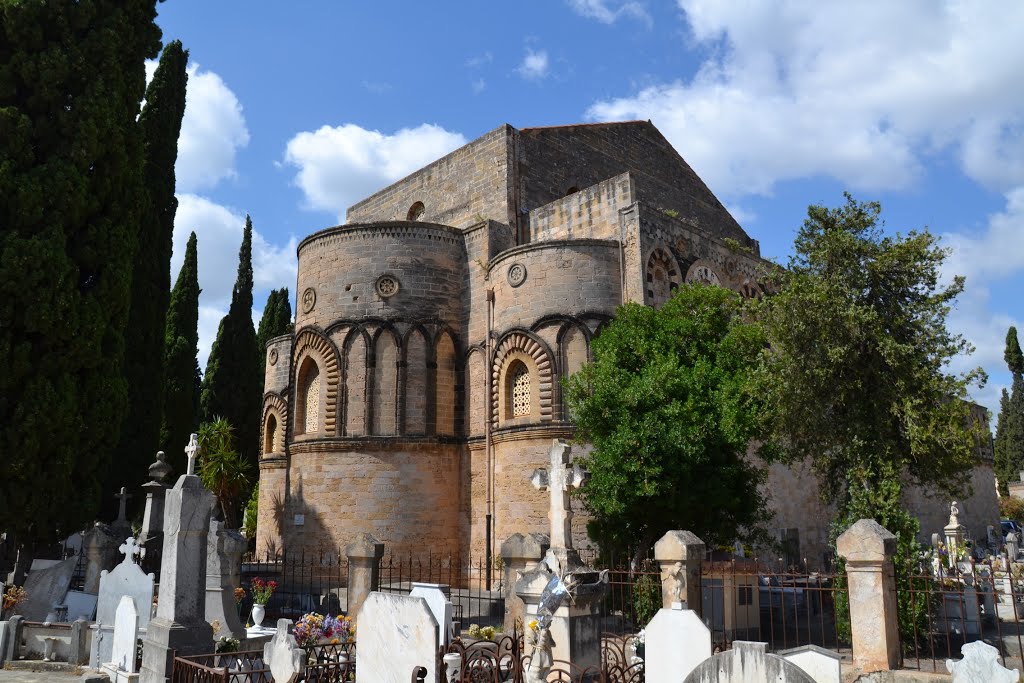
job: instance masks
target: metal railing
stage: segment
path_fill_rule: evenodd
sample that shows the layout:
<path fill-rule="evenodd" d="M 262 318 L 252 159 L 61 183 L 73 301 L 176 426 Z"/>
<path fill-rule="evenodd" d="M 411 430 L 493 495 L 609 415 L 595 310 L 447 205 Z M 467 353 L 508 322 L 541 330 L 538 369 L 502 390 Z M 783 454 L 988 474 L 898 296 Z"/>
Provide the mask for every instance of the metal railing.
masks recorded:
<path fill-rule="evenodd" d="M 332 616 L 348 612 L 348 562 L 342 553 L 310 553 L 302 552 L 292 554 L 268 555 L 261 557 L 251 555 L 244 558 L 241 567 L 241 581 L 246 593 L 240 606 L 241 613 L 246 616 L 251 612 L 253 601 L 251 590 L 253 579 L 274 580 L 278 586 L 266 607 L 266 620 L 271 623 L 280 618 L 297 620 L 306 613 L 315 612 Z"/>

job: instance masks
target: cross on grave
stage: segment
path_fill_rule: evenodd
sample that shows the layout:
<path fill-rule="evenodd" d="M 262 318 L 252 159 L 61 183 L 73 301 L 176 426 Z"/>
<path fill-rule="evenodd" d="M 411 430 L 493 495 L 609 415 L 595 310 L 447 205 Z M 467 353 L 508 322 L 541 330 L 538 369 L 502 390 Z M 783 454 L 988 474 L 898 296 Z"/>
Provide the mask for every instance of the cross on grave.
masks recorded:
<path fill-rule="evenodd" d="M 128 537 L 124 543 L 118 547 L 119 552 L 125 555 L 125 559 L 121 562 L 131 562 L 134 555 L 138 555 L 142 549 L 141 546 L 137 545 L 133 537 Z"/>
<path fill-rule="evenodd" d="M 127 499 L 133 497 L 132 494 L 128 494 L 125 487 L 121 487 L 120 492 L 113 497 L 120 499 L 119 510 L 117 521 L 126 521 L 126 503 Z"/>
<path fill-rule="evenodd" d="M 571 527 L 572 513 L 570 499 L 570 489 L 582 487 L 589 477 L 589 472 L 570 460 L 571 448 L 567 443 L 554 439 L 550 451 L 550 469 L 542 468 L 535 469 L 531 477 L 531 482 L 538 490 L 550 492 L 550 507 L 548 516 L 551 527 L 550 548 L 572 549 Z"/>
<path fill-rule="evenodd" d="M 194 473 L 195 460 L 199 449 L 197 433 L 192 433 L 190 436 L 189 441 L 184 450 L 188 459 L 186 475 L 193 475 Z"/>

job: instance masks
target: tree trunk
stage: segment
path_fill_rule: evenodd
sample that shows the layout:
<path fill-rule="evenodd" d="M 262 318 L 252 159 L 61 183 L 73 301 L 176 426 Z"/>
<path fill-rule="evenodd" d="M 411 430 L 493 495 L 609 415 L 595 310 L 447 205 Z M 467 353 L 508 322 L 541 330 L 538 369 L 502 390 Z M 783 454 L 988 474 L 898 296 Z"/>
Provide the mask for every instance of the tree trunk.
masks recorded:
<path fill-rule="evenodd" d="M 635 550 L 630 562 L 630 579 L 633 579 L 640 570 L 642 563 L 649 553 L 654 540 L 655 533 L 653 529 L 647 528 L 644 532 Z"/>

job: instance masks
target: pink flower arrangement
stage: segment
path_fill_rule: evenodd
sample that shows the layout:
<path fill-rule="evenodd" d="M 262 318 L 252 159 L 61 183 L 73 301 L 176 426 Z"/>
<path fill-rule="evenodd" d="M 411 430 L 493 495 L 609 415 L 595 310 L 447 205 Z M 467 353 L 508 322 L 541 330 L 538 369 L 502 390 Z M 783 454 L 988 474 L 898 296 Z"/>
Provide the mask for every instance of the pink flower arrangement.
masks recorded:
<path fill-rule="evenodd" d="M 301 647 L 309 647 L 319 644 L 322 640 L 329 639 L 331 644 L 346 643 L 354 642 L 355 634 L 355 626 L 354 621 L 351 617 L 345 616 L 334 617 L 321 615 L 315 612 L 303 615 L 296 624 L 293 631 L 294 636 Z"/>

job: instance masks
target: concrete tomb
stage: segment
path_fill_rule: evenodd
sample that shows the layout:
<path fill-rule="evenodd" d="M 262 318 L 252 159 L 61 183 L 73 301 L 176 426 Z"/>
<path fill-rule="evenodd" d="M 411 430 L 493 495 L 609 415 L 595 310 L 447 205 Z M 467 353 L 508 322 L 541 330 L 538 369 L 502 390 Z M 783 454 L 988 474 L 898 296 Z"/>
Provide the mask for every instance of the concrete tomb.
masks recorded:
<path fill-rule="evenodd" d="M 356 674 L 358 683 L 408 683 L 414 667 L 421 666 L 427 669 L 426 681 L 438 681 L 437 662 L 439 626 L 425 598 L 372 592 L 363 603 L 359 618 L 358 651 Z"/>
<path fill-rule="evenodd" d="M 41 622 L 46 620 L 47 615 L 53 612 L 55 605 L 62 605 L 68 591 L 78 558 L 73 557 L 46 568 L 33 570 L 29 573 L 24 586 L 28 598 L 15 611 L 24 616 L 26 621 L 32 621 Z"/>
<path fill-rule="evenodd" d="M 137 628 L 143 636 L 147 633 L 152 610 L 155 578 L 154 574 L 146 574 L 134 560 L 134 556 L 139 554 L 140 548 L 129 536 L 119 548 L 124 558 L 111 572 L 102 571 L 99 584 L 99 596 L 96 609 L 96 623 L 89 627 L 93 630 L 90 657 L 90 666 L 97 669 L 101 664 L 111 661 L 116 613 L 124 597 L 130 597 L 134 603 L 138 620 Z"/>

